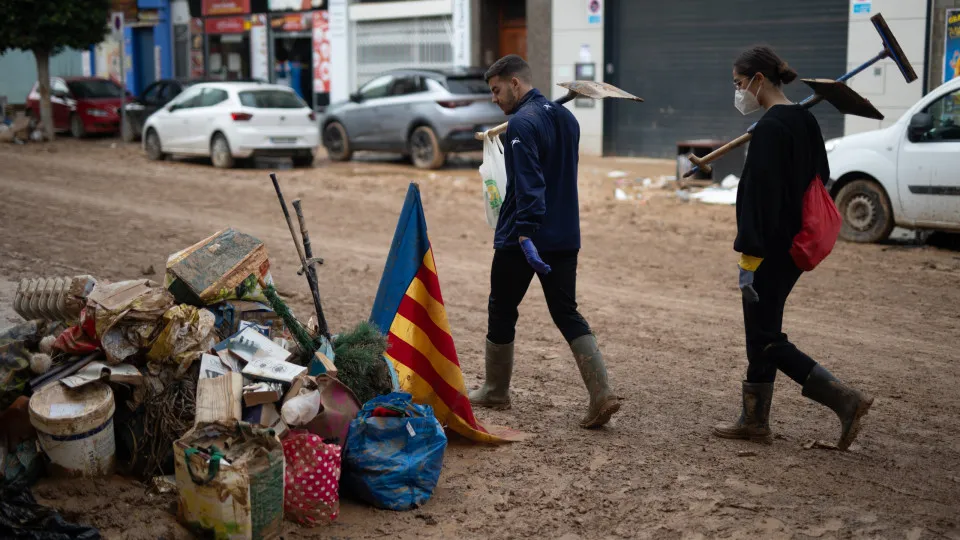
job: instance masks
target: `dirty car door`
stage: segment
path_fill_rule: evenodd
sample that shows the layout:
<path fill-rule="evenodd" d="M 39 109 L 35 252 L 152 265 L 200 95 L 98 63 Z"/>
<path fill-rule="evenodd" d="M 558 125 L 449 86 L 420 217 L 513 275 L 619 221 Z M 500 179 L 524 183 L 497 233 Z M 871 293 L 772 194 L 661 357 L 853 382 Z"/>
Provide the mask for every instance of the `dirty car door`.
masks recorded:
<path fill-rule="evenodd" d="M 367 148 L 382 146 L 382 136 L 383 125 L 382 118 L 379 117 L 381 108 L 387 99 L 394 80 L 392 74 L 376 78 L 362 87 L 358 93 L 360 97 L 360 101 L 357 107 L 348 114 L 344 120 L 351 143 Z"/>

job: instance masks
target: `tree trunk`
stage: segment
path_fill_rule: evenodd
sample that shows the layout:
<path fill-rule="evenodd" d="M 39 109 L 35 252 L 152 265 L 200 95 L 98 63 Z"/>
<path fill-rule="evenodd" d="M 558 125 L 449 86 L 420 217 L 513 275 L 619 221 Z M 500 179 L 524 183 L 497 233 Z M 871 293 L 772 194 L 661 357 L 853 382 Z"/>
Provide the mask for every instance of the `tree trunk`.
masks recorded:
<path fill-rule="evenodd" d="M 51 102 L 50 75 L 49 68 L 49 51 L 37 50 L 33 51 L 37 63 L 38 81 L 38 85 L 40 97 L 40 104 L 41 124 L 46 140 L 54 141 L 54 126 Z"/>

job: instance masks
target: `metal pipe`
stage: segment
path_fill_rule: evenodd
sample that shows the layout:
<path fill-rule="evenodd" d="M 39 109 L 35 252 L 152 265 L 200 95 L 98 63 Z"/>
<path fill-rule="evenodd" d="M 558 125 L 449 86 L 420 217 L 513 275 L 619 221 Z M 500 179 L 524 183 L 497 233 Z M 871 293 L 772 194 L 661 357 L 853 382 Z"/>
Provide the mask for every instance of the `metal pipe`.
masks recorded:
<path fill-rule="evenodd" d="M 885 49 L 877 55 L 860 66 L 838 78 L 837 82 L 845 82 L 854 76 L 860 73 L 872 65 L 879 61 L 889 57 L 889 51 Z"/>

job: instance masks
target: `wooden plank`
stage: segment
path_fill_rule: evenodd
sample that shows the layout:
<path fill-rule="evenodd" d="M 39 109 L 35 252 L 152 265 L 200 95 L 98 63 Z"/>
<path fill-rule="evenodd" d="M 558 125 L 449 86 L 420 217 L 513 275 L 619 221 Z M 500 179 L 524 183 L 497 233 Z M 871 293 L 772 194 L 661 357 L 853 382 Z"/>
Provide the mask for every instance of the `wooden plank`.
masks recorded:
<path fill-rule="evenodd" d="M 314 356 L 317 361 L 323 366 L 324 370 L 322 373 L 324 373 L 334 378 L 338 377 L 337 376 L 337 369 L 333 361 L 328 357 L 321 352 L 317 351 Z"/>

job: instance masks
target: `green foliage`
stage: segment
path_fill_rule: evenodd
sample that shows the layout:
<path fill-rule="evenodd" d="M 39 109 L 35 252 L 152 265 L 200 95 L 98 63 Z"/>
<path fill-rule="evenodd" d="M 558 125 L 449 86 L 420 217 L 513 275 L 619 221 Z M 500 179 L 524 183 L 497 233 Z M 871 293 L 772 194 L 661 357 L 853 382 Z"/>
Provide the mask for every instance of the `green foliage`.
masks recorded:
<path fill-rule="evenodd" d="M 9 49 L 18 49 L 52 55 L 58 54 L 65 48 L 82 49 L 101 42 L 109 29 L 110 0 L 1 0 L 0 5 L 0 54 Z"/>
<path fill-rule="evenodd" d="M 392 380 L 383 356 L 387 346 L 387 340 L 377 327 L 363 320 L 353 330 L 339 334 L 333 344 L 335 356 L 334 363 L 337 368 L 337 378 L 354 392 L 361 403 L 365 403 L 374 397 L 390 393 L 392 389 Z"/>

